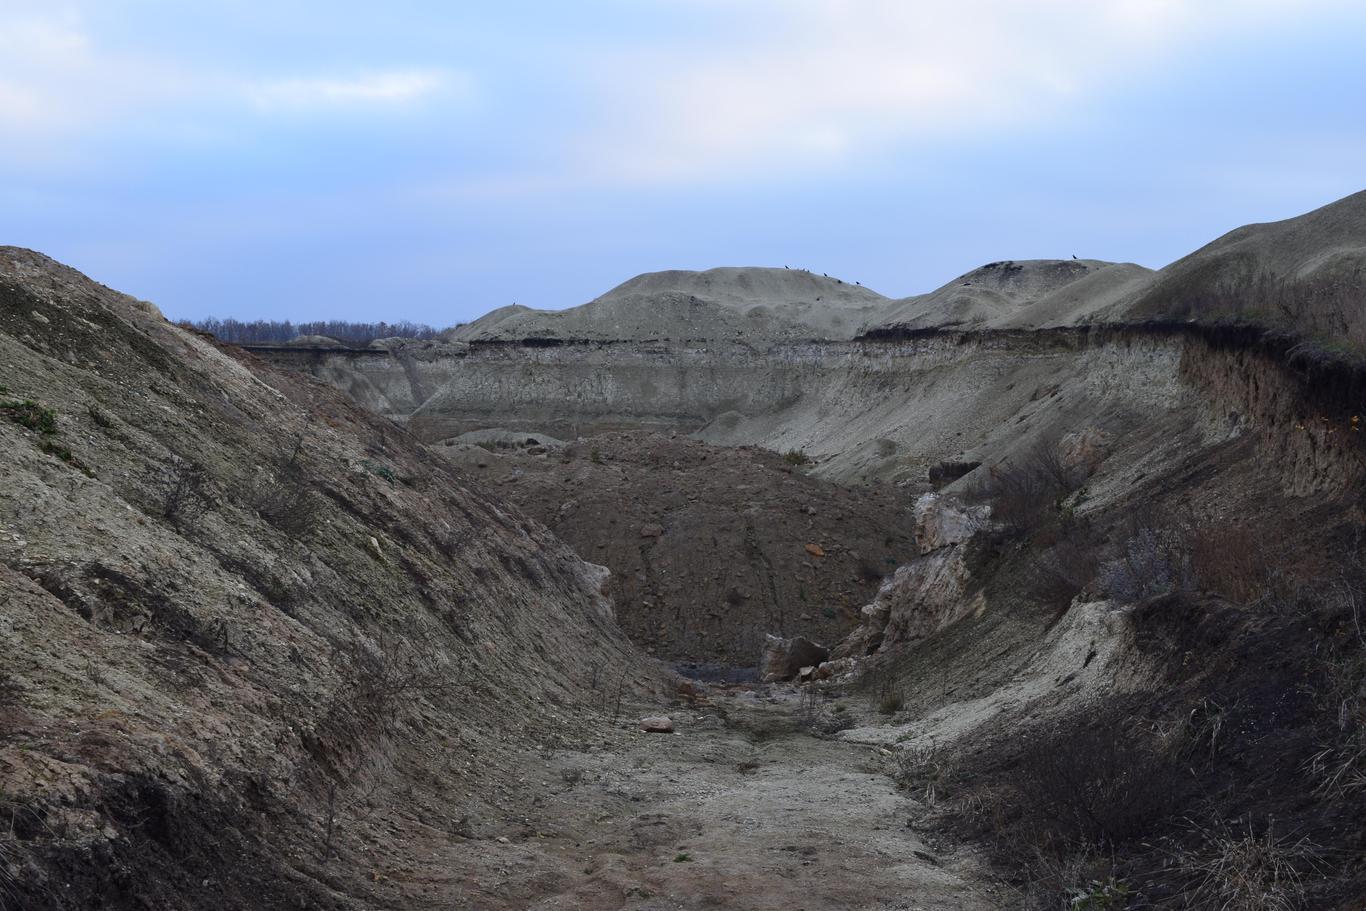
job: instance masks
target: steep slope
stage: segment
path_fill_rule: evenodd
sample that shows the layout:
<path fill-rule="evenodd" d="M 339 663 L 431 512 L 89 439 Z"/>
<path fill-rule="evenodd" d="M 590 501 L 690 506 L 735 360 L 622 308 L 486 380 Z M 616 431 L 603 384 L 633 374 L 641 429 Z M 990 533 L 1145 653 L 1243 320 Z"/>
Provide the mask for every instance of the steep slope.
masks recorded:
<path fill-rule="evenodd" d="M 1240 227 L 1161 270 L 1149 286 L 1126 297 L 1102 313 L 1104 319 L 1123 321 L 1176 320 L 1213 324 L 1241 322 L 1283 332 L 1359 358 L 1366 347 L 1366 194 L 1366 190 L 1308 213 L 1284 221 Z"/>
<path fill-rule="evenodd" d="M 388 422 L 363 413 L 330 390 L 173 326 L 147 304 L 119 295 L 36 253 L 6 247 L 0 250 L 0 711 L 0 907 L 55 908 L 447 907 L 467 889 L 460 878 L 491 850 L 478 840 L 517 825 L 532 797 L 515 783 L 538 746 L 584 736 L 608 699 L 598 679 L 630 692 L 656 683 L 617 629 L 602 591 L 606 571 L 584 563 L 537 523 L 464 488 L 441 462 Z M 504 907 L 497 894 L 484 894 L 480 906 Z M 433 888 L 433 869 L 451 884 Z"/>
<path fill-rule="evenodd" d="M 453 332 L 452 341 L 474 341 L 538 339 L 572 339 L 606 341 L 690 340 L 694 341 L 742 339 L 751 345 L 781 338 L 850 338 L 890 301 L 867 288 L 803 270 L 750 267 L 725 267 L 696 272 L 678 270 L 644 274 L 626 282 L 587 304 L 558 312 L 505 307 Z"/>

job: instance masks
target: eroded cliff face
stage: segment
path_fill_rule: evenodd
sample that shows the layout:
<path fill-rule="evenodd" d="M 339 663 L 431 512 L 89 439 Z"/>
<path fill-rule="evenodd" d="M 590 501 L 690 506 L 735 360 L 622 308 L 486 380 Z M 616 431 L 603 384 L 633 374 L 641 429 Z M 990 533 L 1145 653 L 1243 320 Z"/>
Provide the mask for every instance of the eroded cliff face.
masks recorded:
<path fill-rule="evenodd" d="M 1340 483 L 1360 465 L 1346 437 L 1356 432 L 1341 402 L 1327 416 L 1308 387 L 1317 381 L 1270 347 L 1231 342 L 1198 328 L 1098 327 L 1079 329 L 935 332 L 844 342 L 787 344 L 758 348 L 736 344 L 601 343 L 418 345 L 387 353 L 262 354 L 285 365 L 310 371 L 431 442 L 492 426 L 571 439 L 610 431 L 642 429 L 688 432 L 709 443 L 801 451 L 814 460 L 813 473 L 837 481 L 922 482 L 940 461 L 993 463 L 1037 439 L 1088 427 L 1119 433 L 1174 419 L 1207 443 L 1249 433 L 1286 456 L 1287 484 L 1306 491 Z"/>

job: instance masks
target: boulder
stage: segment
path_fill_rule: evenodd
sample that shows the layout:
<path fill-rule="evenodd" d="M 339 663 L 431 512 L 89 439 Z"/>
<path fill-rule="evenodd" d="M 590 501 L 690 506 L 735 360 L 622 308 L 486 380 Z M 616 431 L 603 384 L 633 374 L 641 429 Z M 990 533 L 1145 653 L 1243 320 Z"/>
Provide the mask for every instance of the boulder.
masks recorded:
<path fill-rule="evenodd" d="M 645 732 L 654 733 L 671 733 L 675 730 L 672 720 L 667 716 L 647 716 L 640 719 L 640 729 Z"/>
<path fill-rule="evenodd" d="M 769 635 L 767 636 L 759 671 L 761 679 L 767 682 L 794 679 L 804 667 L 819 665 L 829 658 L 829 649 L 804 637 L 785 638 Z"/>

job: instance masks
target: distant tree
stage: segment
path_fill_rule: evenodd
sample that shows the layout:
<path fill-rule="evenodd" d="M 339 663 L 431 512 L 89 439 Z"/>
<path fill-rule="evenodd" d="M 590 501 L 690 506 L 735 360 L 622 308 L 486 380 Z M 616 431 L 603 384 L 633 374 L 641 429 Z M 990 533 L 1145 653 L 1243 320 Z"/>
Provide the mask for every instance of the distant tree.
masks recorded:
<path fill-rule="evenodd" d="M 302 335 L 320 335 L 350 343 L 367 344 L 376 339 L 390 337 L 400 337 L 427 340 L 436 338 L 441 331 L 431 326 L 404 320 L 394 323 L 384 322 L 354 322 L 338 320 L 329 320 L 295 323 L 289 320 L 257 320 L 246 322 L 231 318 L 224 319 L 210 317 L 184 323 L 197 330 L 209 333 L 223 341 L 240 344 L 260 344 L 283 343 Z"/>

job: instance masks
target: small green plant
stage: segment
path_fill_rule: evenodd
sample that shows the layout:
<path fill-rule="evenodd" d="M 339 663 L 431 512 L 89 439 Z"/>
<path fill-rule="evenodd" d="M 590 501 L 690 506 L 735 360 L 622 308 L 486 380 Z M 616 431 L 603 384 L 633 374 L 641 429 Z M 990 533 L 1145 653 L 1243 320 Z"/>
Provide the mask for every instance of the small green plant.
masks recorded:
<path fill-rule="evenodd" d="M 9 401 L 0 403 L 0 412 L 13 422 L 44 435 L 56 434 L 56 411 L 46 408 L 34 401 L 26 399 L 22 401 Z"/>
<path fill-rule="evenodd" d="M 391 484 L 397 482 L 397 476 L 393 469 L 385 465 L 367 460 L 361 463 L 363 468 L 371 474 L 384 480 Z"/>
<path fill-rule="evenodd" d="M 673 859 L 674 863 L 691 862 L 693 859 L 688 852 L 678 852 Z"/>
<path fill-rule="evenodd" d="M 594 464 L 602 464 L 603 460 L 600 451 L 596 446 L 590 450 L 590 461 Z"/>
<path fill-rule="evenodd" d="M 823 616 L 828 619 L 835 619 L 837 615 L 837 611 L 833 607 L 827 606 L 822 609 Z"/>
<path fill-rule="evenodd" d="M 880 714 L 889 716 L 901 711 L 904 705 L 904 699 L 901 693 L 897 691 L 891 691 L 883 694 L 878 703 L 877 710 Z"/>
<path fill-rule="evenodd" d="M 805 452 L 800 449 L 792 449 L 783 454 L 783 458 L 786 463 L 791 465 L 798 466 L 809 464 L 810 459 Z"/>
<path fill-rule="evenodd" d="M 1112 877 L 1104 882 L 1094 880 L 1086 886 L 1073 892 L 1067 906 L 1070 911 L 1120 911 L 1129 907 L 1129 901 L 1134 892 L 1123 880 L 1117 880 Z"/>

